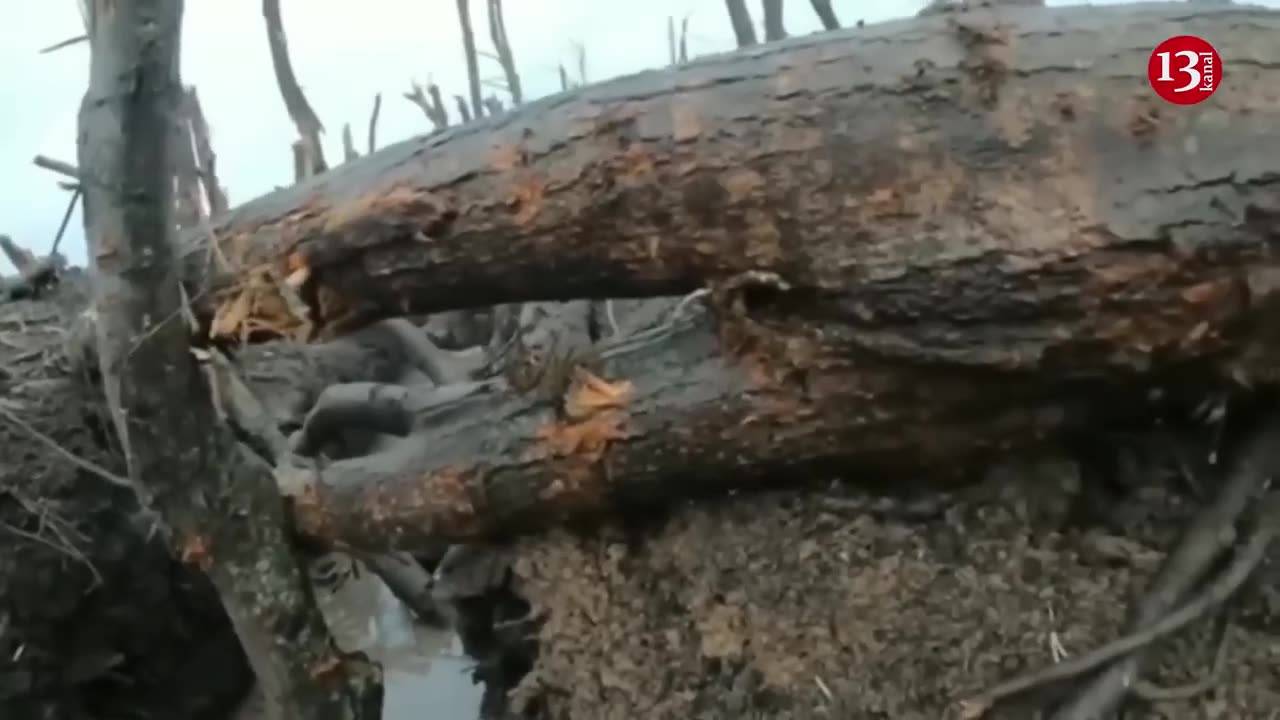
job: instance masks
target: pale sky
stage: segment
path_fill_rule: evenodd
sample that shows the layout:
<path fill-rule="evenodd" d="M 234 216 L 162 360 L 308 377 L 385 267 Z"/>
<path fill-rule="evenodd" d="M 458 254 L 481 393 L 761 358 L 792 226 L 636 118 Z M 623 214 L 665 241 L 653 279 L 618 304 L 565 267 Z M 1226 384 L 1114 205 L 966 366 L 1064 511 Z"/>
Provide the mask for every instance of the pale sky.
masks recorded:
<path fill-rule="evenodd" d="M 362 154 L 373 95 L 384 94 L 377 139 L 380 147 L 431 130 L 421 111 L 400 96 L 414 81 L 425 82 L 429 75 L 441 88 L 453 113 L 452 94 L 467 92 L 455 0 L 282 0 L 282 12 L 293 66 L 309 100 L 326 127 L 325 152 L 332 165 L 342 160 L 341 129 L 349 121 Z M 83 32 L 75 0 L 10 0 L 0 32 L 0 171 L 0 230 L 39 255 L 48 251 L 69 196 L 55 185 L 60 177 L 30 164 L 36 153 L 75 162 L 76 113 L 87 81 L 88 46 L 81 44 L 42 55 L 37 50 Z M 296 138 L 274 79 L 259 0 L 186 0 L 182 69 L 183 81 L 197 88 L 211 132 L 220 177 L 233 205 L 292 182 L 291 142 Z M 593 82 L 667 63 L 667 18 L 689 16 L 689 53 L 693 56 L 733 49 L 734 41 L 722 0 L 505 0 L 505 19 L 527 100 L 560 90 L 556 65 L 576 66 L 575 42 L 585 47 L 588 80 Z M 913 14 L 924 0 L 832 0 L 843 24 L 862 19 L 869 23 Z M 785 5 L 787 31 L 796 36 L 821 29 L 807 0 L 789 0 Z M 75 264 L 85 264 L 82 222 L 77 211 L 60 249 Z M 491 51 L 483 0 L 471 2 L 478 46 Z M 499 77 L 497 63 L 481 58 L 482 77 Z M 761 20 L 758 1 L 748 0 L 758 27 Z M 13 271 L 0 257 L 0 274 Z M 1280 0 L 1262 0 L 1262 4 L 1280 7 Z"/>

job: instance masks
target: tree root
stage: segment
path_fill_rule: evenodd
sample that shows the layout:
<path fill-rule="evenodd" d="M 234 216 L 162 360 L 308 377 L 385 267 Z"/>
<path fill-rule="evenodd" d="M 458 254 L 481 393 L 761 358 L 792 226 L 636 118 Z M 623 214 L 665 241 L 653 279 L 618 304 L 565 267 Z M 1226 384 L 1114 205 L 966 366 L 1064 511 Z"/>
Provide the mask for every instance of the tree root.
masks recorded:
<path fill-rule="evenodd" d="M 1273 493 L 1263 499 L 1254 528 L 1229 565 L 1197 595 L 1180 607 L 1139 631 L 1131 633 L 1076 658 L 1005 682 L 978 695 L 960 702 L 960 716 L 968 720 L 983 717 L 996 703 L 1044 686 L 1078 677 L 1143 648 L 1155 641 L 1181 629 L 1223 603 L 1238 591 L 1265 557 L 1268 546 L 1280 529 L 1280 494 Z M 1277 467 L 1274 456 L 1280 446 L 1280 437 L 1272 419 L 1249 443 L 1234 473 L 1249 476 L 1249 487 L 1263 486 L 1267 478 Z"/>
<path fill-rule="evenodd" d="M 1169 554 L 1148 591 L 1136 606 L 1128 631 L 1137 633 L 1174 609 L 1207 573 L 1235 536 L 1234 528 L 1258 492 L 1259 484 L 1266 479 L 1268 468 L 1280 467 L 1280 449 L 1276 445 L 1280 427 L 1270 422 L 1247 440 L 1247 445 L 1238 452 L 1238 465 L 1229 471 L 1214 503 L 1198 514 L 1175 549 Z M 1085 720 L 1107 716 L 1119 706 L 1141 671 L 1144 652 L 1135 652 L 1089 681 L 1053 716 L 1055 720 Z"/>

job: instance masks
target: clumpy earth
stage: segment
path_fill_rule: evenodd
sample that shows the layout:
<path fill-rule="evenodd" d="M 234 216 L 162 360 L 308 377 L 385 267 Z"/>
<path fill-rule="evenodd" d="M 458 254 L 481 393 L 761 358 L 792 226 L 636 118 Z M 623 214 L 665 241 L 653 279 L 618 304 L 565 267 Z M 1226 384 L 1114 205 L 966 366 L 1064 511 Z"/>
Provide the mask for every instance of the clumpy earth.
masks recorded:
<path fill-rule="evenodd" d="M 1082 653 L 1117 636 L 1125 622 L 1128 603 L 1142 591 L 1193 510 L 1200 505 L 1183 458 L 1127 452 L 1128 488 L 1100 503 L 1075 462 L 1061 455 L 1002 462 L 978 486 L 946 495 L 887 498 L 860 495 L 843 482 L 813 493 L 765 493 L 677 509 L 654 530 L 607 530 L 587 536 L 558 532 L 522 543 L 515 573 L 518 589 L 544 617 L 537 663 L 512 694 L 513 709 L 529 717 L 564 719 L 856 718 L 905 720 L 956 717 L 956 702 L 1010 677 L 1052 663 L 1055 644 L 1070 654 Z M 1127 718 L 1275 718 L 1280 710 L 1280 611 L 1274 551 L 1272 561 L 1228 610 L 1224 667 L 1210 689 L 1190 699 L 1129 705 Z M 1150 679 L 1162 686 L 1182 686 L 1205 677 L 1218 654 L 1221 625 L 1211 618 L 1157 645 Z M 992 712 L 991 717 L 1032 718 L 1043 695 Z M 1157 437 L 1152 447 L 1188 449 L 1195 439 Z"/>
<path fill-rule="evenodd" d="M 589 530 L 559 530 L 518 542 L 511 589 L 529 603 L 537 619 L 538 653 L 529 672 L 513 681 L 506 715 L 537 720 L 772 718 L 954 718 L 957 701 L 1011 676 L 1052 663 L 1055 650 L 1077 655 L 1120 633 L 1130 601 L 1140 594 L 1192 513 L 1213 493 L 1215 474 L 1202 463 L 1216 434 L 1207 427 L 1115 439 L 1118 473 L 1101 485 L 1069 454 L 1048 449 L 999 463 L 966 488 L 867 491 L 866 479 L 852 476 L 801 490 L 747 493 L 682 505 L 656 517 Z M 123 469 L 97 389 L 65 352 L 80 302 L 72 284 L 51 301 L 0 302 L 0 656 L 0 719 L 225 718 L 250 686 L 250 673 L 208 582 L 170 557 L 128 491 L 69 460 L 68 453 L 119 475 Z M 1127 718 L 1274 718 L 1280 705 L 1280 557 L 1274 556 L 1224 614 L 1226 645 L 1213 617 L 1160 643 L 1148 678 L 1165 687 L 1200 681 L 1223 653 L 1222 669 L 1205 691 L 1183 700 L 1130 703 Z M 1031 718 L 1042 695 L 999 709 L 994 717 Z"/>
<path fill-rule="evenodd" d="M 112 484 L 80 466 L 70 456 L 121 476 L 125 472 L 99 393 L 65 353 L 77 313 L 84 307 L 83 279 L 72 274 L 49 300 L 0 302 L 0 719 L 78 720 L 82 718 L 219 718 L 245 692 L 252 676 L 214 592 L 203 576 L 173 561 L 129 489 Z"/>

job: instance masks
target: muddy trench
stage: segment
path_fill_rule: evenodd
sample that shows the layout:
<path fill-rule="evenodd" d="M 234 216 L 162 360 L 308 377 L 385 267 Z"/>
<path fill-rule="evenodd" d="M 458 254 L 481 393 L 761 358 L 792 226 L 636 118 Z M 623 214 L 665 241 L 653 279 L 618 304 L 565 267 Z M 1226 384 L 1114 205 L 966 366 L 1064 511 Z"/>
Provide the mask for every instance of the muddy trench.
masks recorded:
<path fill-rule="evenodd" d="M 320 595 L 341 644 L 366 650 L 383 663 L 386 675 L 385 717 L 577 719 L 646 718 L 950 718 L 956 698 L 1103 643 L 1121 631 L 1130 602 L 1141 593 L 1193 512 L 1211 497 L 1221 470 L 1208 459 L 1230 450 L 1232 432 L 1190 422 L 1099 436 L 1108 471 L 1099 475 L 1097 459 L 1051 446 L 975 470 L 973 483 L 939 490 L 925 477 L 883 488 L 855 475 L 814 478 L 805 490 L 732 495 L 596 527 L 559 530 L 515 542 L 503 587 L 462 603 L 464 638 L 413 617 L 376 577 L 338 556 Z M 71 288 L 48 300 L 0 304 L 0 718 L 261 718 L 244 658 L 205 579 L 169 557 L 129 491 L 101 477 L 122 470 L 93 380 L 69 355 L 83 301 Z M 1274 547 L 1265 565 L 1224 611 L 1160 642 L 1143 679 L 1164 689 L 1203 684 L 1198 692 L 1128 703 L 1125 718 L 1272 718 L 1280 706 L 1280 557 Z M 995 717 L 1032 718 L 1060 687 L 999 709 Z"/>

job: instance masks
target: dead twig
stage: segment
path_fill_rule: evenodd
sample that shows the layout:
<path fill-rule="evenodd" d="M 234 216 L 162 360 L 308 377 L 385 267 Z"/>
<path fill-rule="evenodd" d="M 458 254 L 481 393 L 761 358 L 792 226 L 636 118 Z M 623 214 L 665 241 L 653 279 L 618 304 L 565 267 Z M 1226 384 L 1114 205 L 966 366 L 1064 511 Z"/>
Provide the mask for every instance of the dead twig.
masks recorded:
<path fill-rule="evenodd" d="M 78 186 L 73 192 L 63 216 L 53 242 L 49 255 L 51 257 L 56 256 L 62 240 L 64 236 L 75 208 L 81 196 L 81 190 Z"/>
<path fill-rule="evenodd" d="M 77 44 L 88 41 L 90 37 L 86 34 L 82 34 L 43 48 L 38 51 L 39 54 L 45 54 L 53 52 L 57 50 Z"/>
<path fill-rule="evenodd" d="M 1195 597 L 1180 608 L 1141 631 L 1124 636 L 1081 656 L 1008 681 L 960 703 L 960 715 L 967 720 L 983 717 L 998 702 L 1043 686 L 1075 678 L 1131 653 L 1183 628 L 1223 603 L 1238 591 L 1264 559 L 1268 548 L 1280 526 L 1280 492 L 1263 499 L 1255 528 L 1226 569 Z M 1272 436 L 1270 441 L 1280 443 L 1280 438 Z"/>
<path fill-rule="evenodd" d="M 36 155 L 33 159 L 33 164 L 44 169 L 73 178 L 78 181 L 80 180 L 80 173 L 77 167 L 73 164 L 51 158 L 41 155 Z"/>

